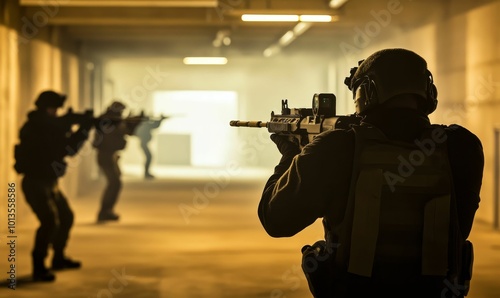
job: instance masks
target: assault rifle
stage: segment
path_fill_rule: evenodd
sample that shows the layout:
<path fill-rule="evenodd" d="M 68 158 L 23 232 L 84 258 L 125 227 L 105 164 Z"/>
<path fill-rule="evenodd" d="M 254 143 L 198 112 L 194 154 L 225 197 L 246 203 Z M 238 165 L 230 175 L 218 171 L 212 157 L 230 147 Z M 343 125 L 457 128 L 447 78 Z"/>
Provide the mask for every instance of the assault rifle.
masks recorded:
<path fill-rule="evenodd" d="M 312 104 L 312 108 L 289 108 L 287 99 L 282 100 L 282 109 L 281 114 L 276 114 L 272 110 L 270 121 L 266 122 L 262 121 L 246 121 L 236 120 L 230 121 L 230 126 L 239 127 L 256 127 L 261 128 L 266 127 L 270 133 L 283 134 L 295 137 L 302 148 L 310 142 L 319 134 L 327 130 L 342 129 L 349 129 L 351 125 L 360 124 L 361 117 L 354 114 L 341 116 L 336 115 L 336 98 L 334 94 L 330 93 L 317 93 L 313 95 Z"/>
<path fill-rule="evenodd" d="M 84 123 L 92 123 L 92 126 L 99 126 L 99 118 L 94 118 L 92 109 L 85 110 L 83 113 L 75 113 L 72 108 L 68 108 L 67 113 L 61 116 L 56 118 L 56 122 L 62 127 L 63 127 L 65 131 L 69 131 L 73 125 L 80 125 Z"/>
<path fill-rule="evenodd" d="M 101 128 L 110 125 L 123 121 L 125 123 L 126 127 L 128 133 L 131 134 L 140 123 L 149 119 L 149 117 L 144 116 L 144 113 L 142 111 L 139 115 L 135 115 L 129 114 L 126 118 L 105 116 L 95 117 L 93 115 L 93 110 L 91 109 L 86 110 L 82 113 L 77 113 L 73 112 L 72 108 L 69 108 L 66 114 L 65 114 L 55 119 L 67 130 L 70 130 L 73 125 L 80 125 L 83 123 L 91 123 L 94 128 Z"/>

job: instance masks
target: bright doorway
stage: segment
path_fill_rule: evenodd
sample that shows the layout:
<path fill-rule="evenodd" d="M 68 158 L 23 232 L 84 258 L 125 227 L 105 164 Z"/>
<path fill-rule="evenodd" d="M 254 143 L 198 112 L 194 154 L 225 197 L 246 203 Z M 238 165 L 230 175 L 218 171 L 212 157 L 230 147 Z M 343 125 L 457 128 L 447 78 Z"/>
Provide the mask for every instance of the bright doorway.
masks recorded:
<path fill-rule="evenodd" d="M 195 167 L 221 167 L 225 166 L 237 139 L 236 129 L 229 127 L 230 120 L 237 119 L 238 111 L 237 104 L 238 100 L 236 92 L 230 91 L 158 91 L 153 94 L 153 113 L 158 116 L 161 114 L 172 117 L 164 121 L 158 130 L 157 159 L 165 164 L 180 165 L 189 165 Z"/>

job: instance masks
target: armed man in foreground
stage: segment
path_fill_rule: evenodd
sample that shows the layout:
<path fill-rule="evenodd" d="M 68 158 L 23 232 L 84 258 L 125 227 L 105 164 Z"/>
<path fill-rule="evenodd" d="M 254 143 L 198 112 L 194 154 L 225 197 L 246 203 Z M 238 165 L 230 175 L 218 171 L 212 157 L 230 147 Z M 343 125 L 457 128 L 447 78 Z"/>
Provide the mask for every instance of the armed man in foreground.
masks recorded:
<path fill-rule="evenodd" d="M 52 270 L 79 268 L 82 264 L 69 258 L 64 253 L 69 236 L 70 230 L 73 224 L 74 216 L 66 198 L 58 186 L 58 180 L 65 174 L 67 165 L 63 158 L 76 154 L 82 146 L 87 138 L 92 125 L 92 116 L 80 121 L 78 130 L 73 132 L 71 128 L 74 123 L 65 116 L 57 117 L 57 110 L 63 106 L 67 96 L 49 90 L 41 93 L 35 103 L 36 109 L 28 114 L 28 120 L 22 127 L 20 131 L 20 142 L 15 148 L 15 168 L 18 173 L 24 174 L 22 182 L 22 189 L 28 203 L 40 222 L 40 225 L 36 232 L 34 247 L 32 253 L 34 281 L 55 281 L 55 274 L 44 265 L 50 245 L 53 249 Z"/>
<path fill-rule="evenodd" d="M 467 293 L 472 272 L 472 244 L 467 240 L 479 205 L 484 161 L 482 145 L 479 139 L 467 129 L 455 124 L 447 126 L 431 124 L 428 117 L 437 107 L 437 90 L 425 60 L 414 52 L 403 49 L 386 49 L 374 53 L 352 70 L 345 82 L 353 94 L 357 114 L 363 117 L 360 125 L 353 125 L 350 129 L 330 130 L 319 135 L 301 150 L 297 143 L 280 134 L 272 134 L 271 138 L 283 156 L 265 186 L 258 209 L 259 218 L 267 233 L 274 237 L 290 237 L 322 218 L 326 239 L 302 247 L 302 267 L 314 297 L 464 297 Z"/>

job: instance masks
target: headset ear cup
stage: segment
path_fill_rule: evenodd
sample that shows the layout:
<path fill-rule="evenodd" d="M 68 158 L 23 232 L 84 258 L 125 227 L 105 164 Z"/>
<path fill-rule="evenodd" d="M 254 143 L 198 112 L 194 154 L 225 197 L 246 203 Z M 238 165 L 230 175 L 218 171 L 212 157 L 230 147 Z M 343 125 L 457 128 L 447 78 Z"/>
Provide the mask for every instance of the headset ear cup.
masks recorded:
<path fill-rule="evenodd" d="M 433 82 L 433 77 L 431 73 L 427 70 L 428 77 L 427 90 L 427 102 L 428 100 L 427 114 L 430 114 L 436 110 L 438 102 L 437 99 L 438 92 L 437 89 Z"/>
<path fill-rule="evenodd" d="M 378 105 L 379 103 L 377 91 L 377 88 L 374 80 L 368 78 L 368 82 L 369 102 L 370 105 Z"/>
<path fill-rule="evenodd" d="M 428 98 L 430 105 L 428 114 L 434 112 L 437 107 L 438 102 L 437 97 L 437 89 L 435 85 L 433 84 L 431 84 L 428 95 Z"/>
<path fill-rule="evenodd" d="M 359 85 L 354 92 L 354 99 L 356 107 L 356 111 L 358 114 L 362 113 L 368 109 L 378 104 L 378 100 L 376 87 L 375 82 L 367 76 Z"/>
<path fill-rule="evenodd" d="M 365 109 L 366 103 L 366 93 L 364 84 L 360 84 L 354 91 L 354 97 L 355 109 L 357 114 L 361 114 Z"/>

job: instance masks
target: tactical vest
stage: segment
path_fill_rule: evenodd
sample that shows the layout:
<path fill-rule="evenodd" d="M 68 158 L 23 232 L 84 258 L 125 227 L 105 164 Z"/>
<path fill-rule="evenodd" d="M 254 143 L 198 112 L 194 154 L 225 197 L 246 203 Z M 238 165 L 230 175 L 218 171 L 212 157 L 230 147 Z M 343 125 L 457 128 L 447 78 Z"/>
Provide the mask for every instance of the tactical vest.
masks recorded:
<path fill-rule="evenodd" d="M 338 246 L 334 261 L 336 269 L 363 277 L 388 278 L 407 276 L 447 276 L 449 268 L 449 258 L 450 224 L 454 218 L 451 214 L 452 201 L 451 196 L 452 180 L 446 145 L 446 134 L 443 126 L 433 125 L 418 139 L 411 143 L 393 141 L 386 138 L 382 132 L 374 127 L 362 125 L 353 127 L 356 138 L 353 175 L 349 200 L 343 222 L 333 231 L 333 241 L 338 241 Z"/>

